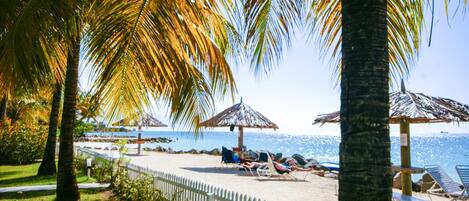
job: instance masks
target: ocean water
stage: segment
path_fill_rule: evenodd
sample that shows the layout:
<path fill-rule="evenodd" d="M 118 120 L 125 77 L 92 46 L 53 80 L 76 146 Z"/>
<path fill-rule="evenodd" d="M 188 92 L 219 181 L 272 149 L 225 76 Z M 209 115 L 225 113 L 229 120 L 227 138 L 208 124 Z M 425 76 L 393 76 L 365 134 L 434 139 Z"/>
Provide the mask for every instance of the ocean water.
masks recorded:
<path fill-rule="evenodd" d="M 290 156 L 293 154 L 298 153 L 308 158 L 314 158 L 321 162 L 339 162 L 339 150 L 340 136 L 302 135 L 271 134 L 259 133 L 244 133 L 244 144 L 248 149 L 257 150 L 268 150 L 275 153 L 281 152 L 285 156 Z M 411 154 L 412 166 L 423 167 L 426 165 L 440 165 L 454 180 L 459 181 L 459 178 L 455 169 L 455 165 L 462 164 L 469 165 L 469 134 L 439 134 L 441 135 L 418 136 L 411 136 Z M 201 149 L 208 150 L 216 148 L 237 146 L 237 132 L 206 132 L 202 135 L 196 137 L 193 133 L 187 132 L 149 131 L 142 131 L 142 137 L 165 137 L 174 139 L 175 141 L 171 143 L 144 143 L 143 147 L 155 148 L 157 146 L 161 146 L 167 148 L 171 148 L 176 151 L 179 150 Z M 399 137 L 391 137 L 391 159 L 394 164 L 400 164 L 400 144 Z M 112 133 L 112 135 L 136 135 L 138 132 L 129 132 L 127 133 Z M 414 175 L 412 180 L 417 180 L 422 176 Z M 111 133 L 91 133 L 89 134 L 108 135 Z"/>

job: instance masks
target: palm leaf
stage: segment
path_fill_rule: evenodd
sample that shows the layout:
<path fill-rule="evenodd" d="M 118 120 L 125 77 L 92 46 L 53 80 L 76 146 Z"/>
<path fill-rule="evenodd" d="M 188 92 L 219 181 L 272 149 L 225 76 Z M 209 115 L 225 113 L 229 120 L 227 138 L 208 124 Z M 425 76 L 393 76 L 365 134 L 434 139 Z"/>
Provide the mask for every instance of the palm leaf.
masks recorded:
<path fill-rule="evenodd" d="M 282 53 L 283 49 L 289 46 L 294 33 L 301 21 L 302 17 L 302 10 L 303 0 L 244 0 L 243 3 L 244 11 L 243 9 L 244 23 L 245 28 L 242 31 L 245 37 L 248 52 L 252 52 L 249 56 L 251 59 L 251 67 L 256 75 L 268 74 L 272 68 L 278 65 L 278 59 L 282 59 Z"/>
<path fill-rule="evenodd" d="M 421 40 L 421 33 L 424 26 L 424 14 L 423 10 L 424 4 L 424 0 L 405 1 L 395 0 L 388 0 L 387 6 L 388 12 L 388 33 L 389 55 L 391 72 L 391 76 L 395 81 L 400 77 L 407 75 L 414 63 L 419 51 Z M 324 49 L 323 55 L 330 55 L 336 67 L 334 73 L 339 78 L 342 67 L 340 62 L 341 56 L 340 48 L 341 42 L 341 5 L 340 0 L 319 0 L 312 3 L 308 13 L 307 19 L 308 25 L 311 35 L 318 36 L 320 47 Z"/>
<path fill-rule="evenodd" d="M 91 16 L 85 39 L 85 47 L 86 57 L 89 66 L 93 66 L 94 72 L 99 75 L 94 88 L 101 96 L 105 104 L 104 109 L 108 118 L 114 119 L 123 114 L 129 116 L 145 109 L 150 103 L 150 99 L 158 99 L 166 101 L 171 107 L 171 118 L 182 125 L 191 126 L 197 125 L 199 116 L 205 116 L 207 111 L 211 109 L 214 94 L 224 95 L 228 92 L 235 93 L 235 84 L 225 54 L 233 54 L 236 50 L 234 28 L 220 16 L 217 1 L 194 1 L 179 0 L 175 1 L 151 0 L 113 1 L 109 0 L 96 3 L 94 12 L 95 16 Z"/>

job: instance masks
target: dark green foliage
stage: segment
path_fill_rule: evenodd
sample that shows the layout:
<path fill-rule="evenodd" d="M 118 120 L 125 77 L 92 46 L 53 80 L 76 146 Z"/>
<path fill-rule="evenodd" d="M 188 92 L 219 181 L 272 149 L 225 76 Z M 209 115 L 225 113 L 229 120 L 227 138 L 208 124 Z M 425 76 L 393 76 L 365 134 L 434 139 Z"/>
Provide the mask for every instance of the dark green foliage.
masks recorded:
<path fill-rule="evenodd" d="M 76 121 L 76 125 L 74 129 L 74 137 L 82 137 L 84 136 L 86 132 L 91 132 L 95 130 L 95 129 L 92 123 L 88 123 L 81 121 Z"/>
<path fill-rule="evenodd" d="M 47 138 L 47 128 L 42 126 L 30 125 L 19 122 L 12 125 L 2 125 L 0 128 L 0 141 L 2 144 L 0 147 L 0 164 L 27 164 L 32 163 L 37 160 L 41 158 L 44 151 L 45 146 Z"/>
<path fill-rule="evenodd" d="M 168 200 L 164 198 L 162 192 L 155 188 L 153 184 L 153 178 L 150 176 L 145 174 L 141 174 L 138 178 L 134 179 L 130 179 L 128 176 L 128 171 L 124 168 L 118 168 L 117 172 L 115 173 L 115 177 L 112 184 L 112 190 L 115 196 L 120 200 L 130 201 L 135 200 L 145 200 L 164 201 Z"/>
<path fill-rule="evenodd" d="M 105 183 L 111 182 L 111 179 L 113 171 L 113 167 L 114 163 L 111 161 L 105 159 L 99 158 L 95 158 L 92 162 L 91 173 L 91 177 L 92 177 L 98 181 L 96 182 Z M 85 156 L 79 156 L 75 157 L 75 167 L 77 171 L 80 171 L 85 173 L 87 172 L 86 161 L 87 157 Z"/>

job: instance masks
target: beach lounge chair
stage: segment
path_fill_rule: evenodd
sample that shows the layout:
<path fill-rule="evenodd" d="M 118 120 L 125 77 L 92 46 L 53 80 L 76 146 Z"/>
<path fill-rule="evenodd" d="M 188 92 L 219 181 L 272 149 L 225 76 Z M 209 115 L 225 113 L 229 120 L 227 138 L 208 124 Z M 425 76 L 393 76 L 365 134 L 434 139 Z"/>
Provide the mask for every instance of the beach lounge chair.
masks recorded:
<path fill-rule="evenodd" d="M 462 183 L 464 187 L 464 190 L 461 196 L 464 200 L 469 200 L 469 165 L 457 165 L 456 168 L 457 171 Z"/>
<path fill-rule="evenodd" d="M 243 171 L 248 172 L 253 176 L 255 176 L 253 172 L 256 171 L 256 173 L 258 169 L 262 169 L 266 167 L 267 163 L 262 163 L 254 162 L 249 165 L 245 163 L 241 164 L 240 170 L 245 170 Z M 258 172 L 257 175 L 258 176 L 260 176 Z"/>
<path fill-rule="evenodd" d="M 225 147 L 222 147 L 222 157 L 221 162 L 222 166 L 231 166 L 238 167 L 240 161 L 238 160 L 240 159 L 236 160 L 236 158 L 234 156 L 233 151 L 230 150 Z"/>
<path fill-rule="evenodd" d="M 425 166 L 425 169 L 428 174 L 435 180 L 435 182 L 431 188 L 427 190 L 427 193 L 431 200 L 430 194 L 447 196 L 448 197 L 452 198 L 452 200 L 456 200 L 462 198 L 463 191 L 460 187 L 460 184 L 456 182 L 445 172 L 443 170 L 440 166 L 434 165 L 430 165 L 432 166 Z M 437 188 L 437 183 L 440 188 Z"/>
<path fill-rule="evenodd" d="M 334 171 L 339 171 L 340 169 L 340 167 L 338 163 L 328 162 L 322 162 L 318 164 L 320 165 L 319 166 L 325 167 L 329 172 Z"/>
<path fill-rule="evenodd" d="M 302 155 L 298 154 L 293 154 L 292 157 L 297 163 L 299 165 L 304 168 L 309 168 L 314 166 L 320 163 L 314 159 L 308 159 L 310 160 L 305 159 Z"/>
<path fill-rule="evenodd" d="M 271 177 L 275 176 L 279 176 L 296 180 L 296 178 L 289 174 L 292 171 L 287 171 L 279 170 L 276 168 L 270 155 L 271 154 L 266 154 L 267 156 L 267 165 L 262 168 L 258 168 L 257 171 L 258 175 L 261 176 L 267 176 Z"/>

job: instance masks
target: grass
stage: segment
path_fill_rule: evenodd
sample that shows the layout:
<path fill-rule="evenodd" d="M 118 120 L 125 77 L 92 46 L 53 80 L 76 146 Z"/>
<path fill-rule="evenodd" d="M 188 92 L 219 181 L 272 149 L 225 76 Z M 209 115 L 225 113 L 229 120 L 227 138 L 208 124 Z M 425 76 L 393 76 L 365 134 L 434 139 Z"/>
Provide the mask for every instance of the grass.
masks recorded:
<path fill-rule="evenodd" d="M 14 166 L 6 165 L 0 165 L 0 187 L 22 186 L 39 185 L 51 185 L 56 184 L 56 176 L 36 176 L 40 163 L 35 163 L 27 165 L 12 165 Z M 96 182 L 96 180 L 92 178 L 88 179 L 84 172 L 78 171 L 77 174 L 77 183 L 87 183 Z"/>
<path fill-rule="evenodd" d="M 0 194 L 0 200 L 5 201 L 12 201 L 16 200 L 29 201 L 50 201 L 55 200 L 56 196 L 55 195 L 55 191 L 38 191 L 34 192 L 14 193 L 8 193 Z M 112 200 L 111 194 L 112 195 L 109 190 L 101 189 L 83 189 L 81 190 L 80 191 L 81 201 L 95 201 L 108 200 Z"/>

